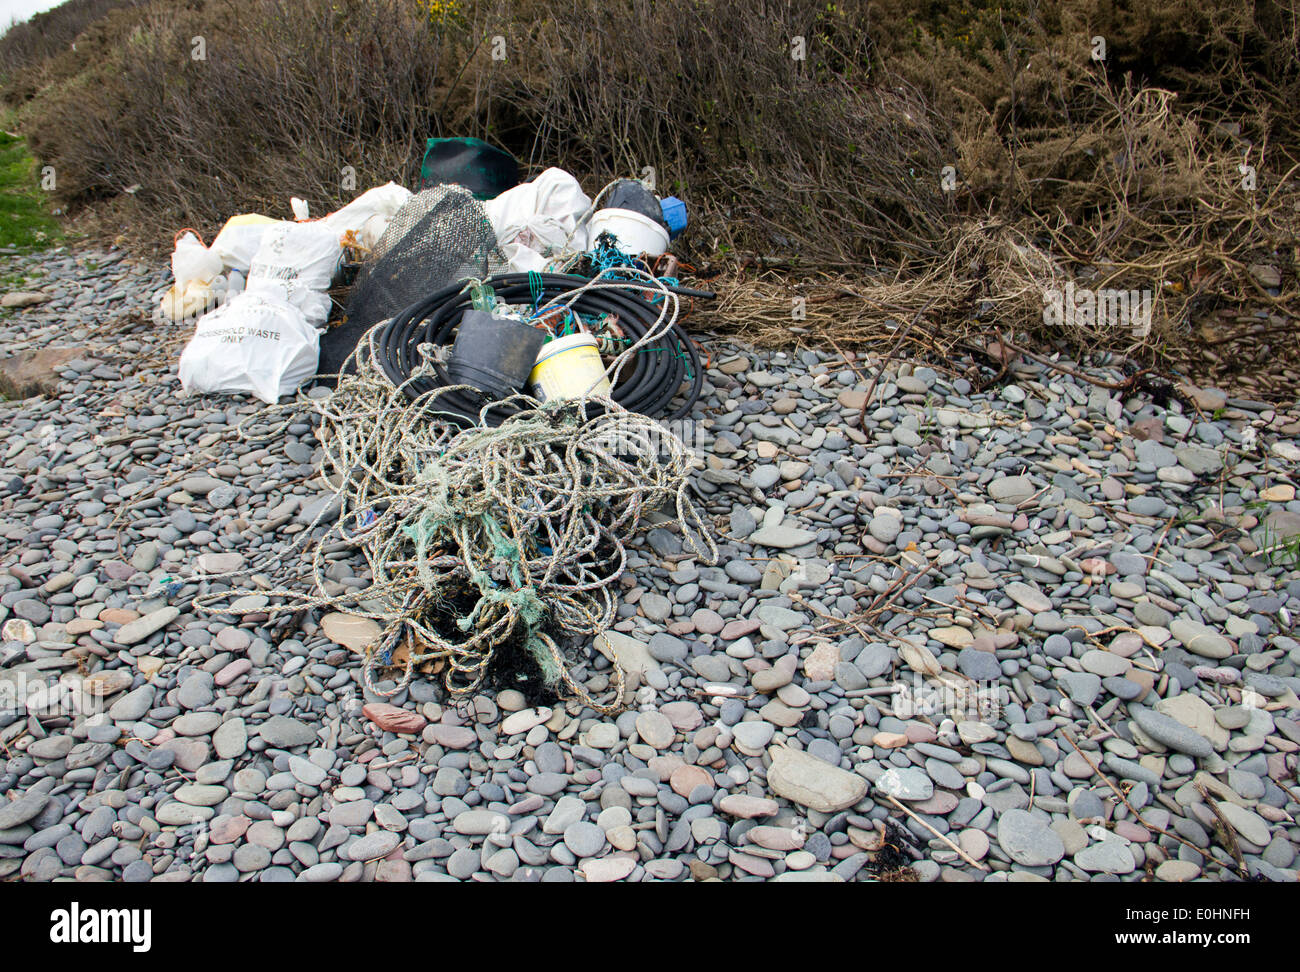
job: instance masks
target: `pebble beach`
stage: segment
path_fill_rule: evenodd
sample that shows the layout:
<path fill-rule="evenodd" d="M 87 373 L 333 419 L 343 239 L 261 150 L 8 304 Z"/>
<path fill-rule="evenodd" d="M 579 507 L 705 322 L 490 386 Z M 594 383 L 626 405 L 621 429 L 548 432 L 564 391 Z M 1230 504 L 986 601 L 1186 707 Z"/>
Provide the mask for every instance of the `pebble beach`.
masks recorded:
<path fill-rule="evenodd" d="M 316 476 L 320 453 L 307 412 L 271 440 L 243 441 L 236 426 L 265 408 L 247 397 L 185 397 L 174 364 L 189 328 L 150 319 L 170 269 L 111 250 L 7 257 L 36 299 L 0 315 L 0 354 L 43 353 L 50 392 L 0 405 L 0 879 L 130 882 L 689 881 L 1296 881 L 1300 806 L 1300 543 L 1300 411 L 1191 385 L 1164 401 L 1120 393 L 1024 359 L 985 392 L 945 369 L 893 362 L 858 420 L 878 365 L 815 346 L 770 353 L 709 336 L 705 391 L 681 434 L 700 456 L 692 485 L 721 552 L 712 566 L 691 557 L 667 514 L 632 544 L 617 617 L 601 646 L 573 648 L 577 675 L 594 695 L 608 690 L 612 656 L 629 672 L 628 708 L 616 717 L 503 686 L 452 699 L 435 678 L 419 676 L 393 696 L 368 692 L 361 677 L 366 629 L 338 616 L 267 614 L 276 558 L 328 520 L 331 494 Z M 366 586 L 364 558 L 342 548 L 329 553 L 328 581 L 340 592 Z M 234 614 L 196 612 L 195 595 L 240 590 Z M 1104 383 L 1121 382 L 1120 369 L 1100 361 L 1074 365 Z"/>

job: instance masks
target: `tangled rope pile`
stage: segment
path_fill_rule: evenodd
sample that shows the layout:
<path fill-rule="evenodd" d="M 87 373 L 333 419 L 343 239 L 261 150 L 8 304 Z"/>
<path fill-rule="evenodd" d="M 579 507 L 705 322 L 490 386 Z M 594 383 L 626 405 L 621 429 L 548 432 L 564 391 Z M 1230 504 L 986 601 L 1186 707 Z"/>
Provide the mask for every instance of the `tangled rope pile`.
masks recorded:
<path fill-rule="evenodd" d="M 259 593 L 296 602 L 292 609 L 327 607 L 380 622 L 384 634 L 366 649 L 365 685 L 378 695 L 394 695 L 408 684 L 417 664 L 441 660 L 443 684 L 453 697 L 472 693 L 482 684 L 496 652 L 505 646 L 522 649 L 535 659 L 548 688 L 564 688 L 597 712 L 610 714 L 623 706 L 625 675 L 613 657 L 613 695 L 609 702 L 597 703 L 575 677 L 557 638 L 595 636 L 614 621 L 618 601 L 610 588 L 626 567 L 625 541 L 636 534 L 649 511 L 671 505 L 686 545 L 702 559 L 716 560 L 717 549 L 688 494 L 692 454 L 670 429 L 603 396 L 543 403 L 524 395 L 485 405 L 478 425 L 463 429 L 450 420 L 443 398 L 467 386 L 435 387 L 410 400 L 408 383 L 427 380 L 433 365 L 429 355 L 405 383 L 394 385 L 380 365 L 376 336 L 383 325 L 371 330 L 353 354 L 354 373 L 342 375 L 332 395 L 280 407 L 300 412 L 304 404 L 319 414 L 323 480 L 332 485 L 339 504 L 338 521 L 316 542 L 308 571 L 315 594 L 285 589 Z M 340 542 L 362 549 L 372 574 L 369 587 L 342 594 L 327 594 L 324 552 L 337 550 Z M 394 651 L 407 646 L 403 675 L 393 690 L 380 692 L 373 679 L 376 668 L 394 666 Z M 198 610 L 230 612 L 224 602 L 242 592 L 203 594 L 193 602 Z M 653 329 L 609 366 L 615 375 L 659 329 Z M 494 428 L 485 414 L 496 407 L 508 413 Z"/>

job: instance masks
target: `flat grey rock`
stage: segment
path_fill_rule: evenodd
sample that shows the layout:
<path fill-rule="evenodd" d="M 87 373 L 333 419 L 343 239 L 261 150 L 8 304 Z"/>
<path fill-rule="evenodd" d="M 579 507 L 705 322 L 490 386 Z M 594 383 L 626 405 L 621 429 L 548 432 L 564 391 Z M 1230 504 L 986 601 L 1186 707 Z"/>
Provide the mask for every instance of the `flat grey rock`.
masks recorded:
<path fill-rule="evenodd" d="M 761 527 L 749 536 L 749 541 L 756 546 L 762 546 L 778 549 L 785 549 L 801 547 L 816 541 L 816 534 L 809 530 L 783 525 Z"/>
<path fill-rule="evenodd" d="M 1013 861 L 1027 867 L 1039 867 L 1055 864 L 1064 856 L 1065 848 L 1061 839 L 1042 818 L 1021 809 L 1008 809 L 998 819 L 997 843 Z"/>
<path fill-rule="evenodd" d="M 1116 836 L 1092 843 L 1074 855 L 1074 863 L 1083 870 L 1091 872 L 1101 872 L 1118 875 L 1128 874 L 1135 870 L 1136 863 L 1125 841 Z"/>
<path fill-rule="evenodd" d="M 824 813 L 832 813 L 856 804 L 866 794 L 867 782 L 865 778 L 831 765 L 806 753 L 783 746 L 774 746 L 767 751 L 772 763 L 768 771 L 768 784 L 774 792 L 796 803 Z"/>
<path fill-rule="evenodd" d="M 120 645 L 130 646 L 144 640 L 170 623 L 180 615 L 179 608 L 168 605 L 121 626 L 113 636 L 113 640 Z"/>
<path fill-rule="evenodd" d="M 1204 758 L 1212 755 L 1214 751 L 1212 743 L 1203 736 L 1174 719 L 1144 706 L 1136 705 L 1130 707 L 1129 713 L 1138 726 L 1153 739 L 1169 748 L 1192 756 Z"/>
<path fill-rule="evenodd" d="M 283 716 L 274 716 L 255 727 L 258 734 L 268 745 L 281 749 L 290 749 L 314 743 L 317 739 L 315 731 L 301 721 Z"/>

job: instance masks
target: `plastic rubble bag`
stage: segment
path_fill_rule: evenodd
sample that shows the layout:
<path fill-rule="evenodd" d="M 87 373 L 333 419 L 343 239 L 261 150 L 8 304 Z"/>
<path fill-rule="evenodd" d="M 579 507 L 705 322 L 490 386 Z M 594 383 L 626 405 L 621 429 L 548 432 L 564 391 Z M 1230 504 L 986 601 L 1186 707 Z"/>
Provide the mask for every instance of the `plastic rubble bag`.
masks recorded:
<path fill-rule="evenodd" d="M 204 245 L 196 233 L 191 230 L 183 230 L 177 237 L 171 261 L 175 287 L 178 293 L 184 293 L 192 281 L 209 282 L 220 273 L 224 268 L 220 257 Z"/>
<path fill-rule="evenodd" d="M 576 178 L 562 169 L 551 167 L 530 182 L 519 185 L 482 204 L 498 239 L 499 246 L 513 271 L 543 271 L 549 258 L 565 252 L 579 252 L 588 249 L 587 226 L 583 220 L 591 205 L 591 199 L 586 196 Z"/>
<path fill-rule="evenodd" d="M 193 230 L 182 230 L 177 236 L 171 261 L 174 283 L 160 298 L 159 312 L 166 318 L 177 322 L 200 315 L 210 309 L 215 303 L 211 284 L 224 270 L 221 258 L 204 245 Z"/>
<path fill-rule="evenodd" d="M 476 200 L 483 201 L 494 198 L 519 183 L 519 163 L 512 155 L 480 139 L 471 137 L 434 137 L 427 140 L 421 168 L 420 190 L 443 184 L 459 185 L 470 191 Z"/>
<path fill-rule="evenodd" d="M 373 251 L 392 221 L 392 215 L 379 214 L 377 213 L 368 218 L 357 233 L 357 239 L 360 245 L 367 250 Z"/>
<path fill-rule="evenodd" d="M 195 333 L 181 355 L 178 371 L 183 388 L 194 393 L 251 393 L 266 404 L 274 404 L 282 396 L 290 394 L 315 375 L 319 352 L 319 331 L 308 322 L 301 309 L 268 292 L 243 291 L 197 321 Z"/>
<path fill-rule="evenodd" d="M 303 311 L 308 322 L 317 326 L 324 323 L 330 310 L 330 301 L 326 292 L 344 256 L 340 236 L 335 228 L 321 221 L 304 223 L 280 223 L 265 230 L 246 277 L 245 292 L 271 293 Z"/>
<path fill-rule="evenodd" d="M 177 295 L 174 287 L 162 297 L 162 309 L 172 320 L 177 322 L 200 317 L 221 304 L 236 291 L 231 291 L 229 278 L 224 274 L 219 274 L 208 281 L 192 280 L 181 295 Z M 238 289 L 242 289 L 242 279 Z"/>
<path fill-rule="evenodd" d="M 378 241 L 396 213 L 413 196 L 410 191 L 395 183 L 390 182 L 366 191 L 338 210 L 322 218 L 320 222 L 333 228 L 341 235 L 349 231 L 353 232 L 364 246 L 371 247 Z"/>
<path fill-rule="evenodd" d="M 213 308 L 215 301 L 213 289 L 208 282 L 194 280 L 179 294 L 175 286 L 168 289 L 160 299 L 160 313 L 172 322 L 179 322 L 200 316 Z"/>
<path fill-rule="evenodd" d="M 283 221 L 256 214 L 242 214 L 230 217 L 212 243 L 211 251 L 220 257 L 225 268 L 247 272 L 267 228 Z"/>

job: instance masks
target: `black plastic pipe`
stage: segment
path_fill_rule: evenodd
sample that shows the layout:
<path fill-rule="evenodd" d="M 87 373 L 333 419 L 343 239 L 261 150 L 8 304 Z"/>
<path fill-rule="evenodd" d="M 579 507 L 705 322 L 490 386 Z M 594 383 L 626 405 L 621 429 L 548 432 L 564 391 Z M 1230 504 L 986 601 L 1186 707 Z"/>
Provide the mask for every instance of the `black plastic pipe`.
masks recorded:
<path fill-rule="evenodd" d="M 623 369 L 611 398 L 629 411 L 672 420 L 687 416 L 700 395 L 704 375 L 697 348 L 679 323 L 641 349 Z M 436 292 L 396 316 L 383 326 L 376 338 L 381 369 L 395 385 L 404 385 L 404 394 L 412 401 L 434 389 L 454 384 L 444 367 L 433 361 L 434 375 L 409 380 L 421 363 L 418 347 L 422 344 L 451 345 L 462 315 L 473 307 L 463 281 Z M 572 306 L 581 316 L 594 318 L 606 313 L 617 314 L 619 325 L 631 343 L 637 343 L 661 317 L 662 306 L 642 296 L 654 291 L 636 291 L 611 281 L 594 284 L 572 301 Z M 483 281 L 506 304 L 533 303 L 534 295 L 528 273 L 509 273 Z M 486 394 L 458 390 L 439 396 L 437 407 L 475 422 L 482 407 L 494 399 Z M 545 272 L 541 277 L 541 304 L 589 284 L 586 277 Z M 504 405 L 488 412 L 489 424 L 496 425 L 519 408 Z M 712 298 L 713 293 L 678 287 L 666 288 L 681 297 Z M 672 404 L 689 372 L 690 386 L 680 405 L 673 409 Z"/>

